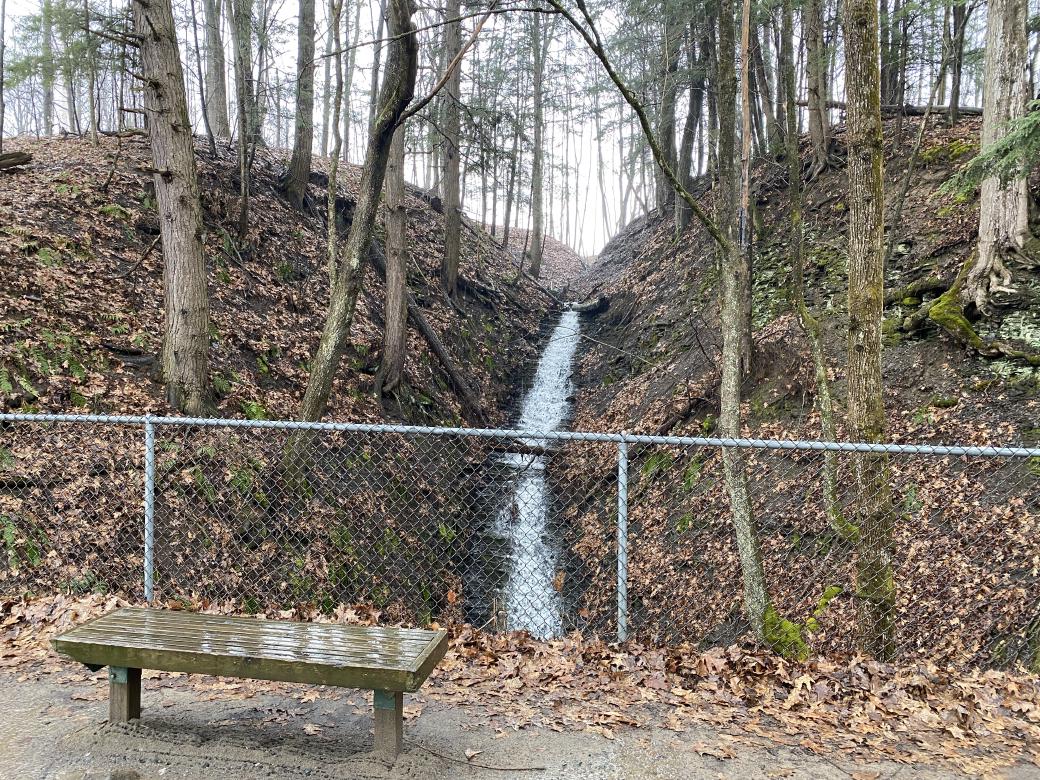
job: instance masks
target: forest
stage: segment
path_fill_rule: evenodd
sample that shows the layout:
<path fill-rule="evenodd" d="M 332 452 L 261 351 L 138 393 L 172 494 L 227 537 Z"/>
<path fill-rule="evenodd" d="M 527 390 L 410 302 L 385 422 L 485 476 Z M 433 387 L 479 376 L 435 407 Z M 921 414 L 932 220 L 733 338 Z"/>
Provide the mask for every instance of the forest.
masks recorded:
<path fill-rule="evenodd" d="M 569 307 L 583 318 L 570 423 L 574 429 L 862 443 L 1036 445 L 1040 359 L 1040 245 L 1034 235 L 1040 134 L 1038 17 L 1026 0 L 742 0 L 561 0 L 417 5 L 412 1 L 132 0 L 128 3 L 0 0 L 0 247 L 5 301 L 0 348 L 0 385 L 5 413 L 47 412 L 497 426 L 510 423 L 556 314 Z M 819 492 L 818 518 L 853 567 L 843 587 L 860 653 L 890 661 L 899 651 L 905 521 L 921 511 L 902 486 L 908 467 L 881 449 L 852 454 L 829 451 L 800 473 Z M 697 511 L 726 519 L 722 530 L 665 517 L 640 517 L 646 543 L 632 563 L 648 583 L 660 561 L 681 570 L 691 547 L 672 538 L 688 531 L 726 537 L 727 581 L 739 595 L 740 630 L 783 656 L 804 658 L 808 627 L 790 611 L 826 611 L 835 595 L 824 581 L 791 598 L 778 596 L 779 552 L 764 541 L 781 513 L 763 507 L 764 465 L 756 452 L 723 445 L 712 456 L 719 489 Z M 558 477 L 558 489 L 585 495 L 564 535 L 591 597 L 602 572 L 603 490 L 586 483 L 585 472 L 610 473 L 610 458 L 567 447 L 557 457 L 576 477 Z M 1032 587 L 1024 587 L 975 646 L 991 663 L 1039 663 L 1040 620 Z M 677 487 L 702 460 L 646 451 L 636 456 L 646 490 L 685 519 Z M 1000 499 L 1025 505 L 1012 558 L 1026 566 L 1037 491 L 1035 458 L 1008 466 Z M 289 494 L 320 469 L 304 437 L 290 438 L 269 464 Z M 694 592 L 677 579 L 640 602 L 649 615 Z M 923 625 L 914 642 L 940 641 L 938 624 Z M 939 512 L 945 474 L 929 482 Z M 712 619 L 725 624 L 733 612 L 721 601 Z M 673 547 L 655 550 L 655 526 Z M 9 556 L 26 549 L 11 531 Z M 1011 624 L 1024 645 L 1007 649 Z M 659 465 L 687 474 L 668 482 Z"/>

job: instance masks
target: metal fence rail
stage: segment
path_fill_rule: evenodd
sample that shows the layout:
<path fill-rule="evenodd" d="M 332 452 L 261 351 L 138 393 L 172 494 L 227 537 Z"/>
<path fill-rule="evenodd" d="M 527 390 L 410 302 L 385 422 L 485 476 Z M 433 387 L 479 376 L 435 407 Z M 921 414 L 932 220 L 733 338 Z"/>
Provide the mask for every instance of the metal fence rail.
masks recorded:
<path fill-rule="evenodd" d="M 0 595 L 98 590 L 159 602 L 218 603 L 246 612 L 285 609 L 304 603 L 329 612 L 344 604 L 380 611 L 387 620 L 415 623 L 463 620 L 492 629 L 524 629 L 543 638 L 574 630 L 656 643 L 729 643 L 749 630 L 741 608 L 747 566 L 735 539 L 721 454 L 725 447 L 741 451 L 765 590 L 792 639 L 811 652 L 845 655 L 856 648 L 857 612 L 867 594 L 857 594 L 858 531 L 853 525 L 856 471 L 863 458 L 885 457 L 892 511 L 891 577 L 895 584 L 893 610 L 899 657 L 968 665 L 1040 664 L 1040 448 L 872 444 L 355 424 L 127 416 L 2 414 L 0 418 Z"/>

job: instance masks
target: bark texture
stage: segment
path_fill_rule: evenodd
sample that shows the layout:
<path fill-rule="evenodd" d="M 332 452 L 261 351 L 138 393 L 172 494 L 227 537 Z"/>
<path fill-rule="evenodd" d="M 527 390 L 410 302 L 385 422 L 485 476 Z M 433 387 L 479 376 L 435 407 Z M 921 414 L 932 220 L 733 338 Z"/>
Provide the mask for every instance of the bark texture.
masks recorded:
<path fill-rule="evenodd" d="M 386 176 L 385 194 L 387 215 L 386 232 L 386 288 L 385 325 L 381 366 L 376 378 L 377 395 L 381 395 L 397 388 L 401 381 L 406 355 L 408 307 L 407 298 L 407 267 L 408 263 L 407 224 L 407 212 L 405 206 L 405 181 L 404 174 L 405 156 L 404 127 L 399 127 L 394 134 Z"/>
<path fill-rule="evenodd" d="M 310 172 L 314 132 L 313 121 L 314 106 L 315 0 L 301 0 L 298 23 L 297 82 L 294 128 L 294 145 L 285 183 L 286 196 L 297 209 L 302 209 Z"/>
<path fill-rule="evenodd" d="M 170 405 L 190 415 L 203 415 L 209 412 L 210 402 L 208 370 L 209 314 L 200 204 L 191 125 L 189 120 L 183 74 L 170 0 L 133 0 L 132 5 L 135 32 L 140 38 L 140 57 L 145 109 L 148 119 L 164 265 L 165 325 L 162 359 L 162 368 Z"/>
<path fill-rule="evenodd" d="M 452 72 L 446 85 L 443 116 L 444 128 L 444 158 L 443 201 L 445 230 L 444 237 L 444 253 L 441 270 L 442 283 L 449 296 L 455 297 L 457 293 L 461 243 L 460 146 L 460 113 L 461 67 L 456 67 Z M 450 0 L 446 5 L 446 16 L 445 59 L 448 63 L 454 60 L 462 46 L 459 0 Z"/>
<path fill-rule="evenodd" d="M 803 204 L 797 111 L 795 104 L 796 85 L 794 61 L 794 33 L 792 0 L 783 0 L 782 38 L 779 55 L 781 75 L 786 104 L 784 109 L 786 125 L 784 132 L 785 143 L 784 156 L 787 164 L 789 185 L 790 251 L 792 270 L 792 297 L 802 330 L 809 342 L 814 371 L 817 404 L 821 421 L 821 438 L 826 441 L 837 441 L 837 435 L 834 408 L 819 322 L 810 311 L 805 301 Z M 825 451 L 823 468 L 824 490 L 828 520 L 833 530 L 844 539 L 855 539 L 855 529 L 844 517 L 838 493 L 838 454 L 832 451 Z"/>
<path fill-rule="evenodd" d="M 873 0 L 844 0 L 842 19 L 846 59 L 848 174 L 850 184 L 848 247 L 848 351 L 847 386 L 849 431 L 855 441 L 882 442 L 885 429 L 881 364 L 884 268 L 883 225 L 883 164 L 878 27 L 878 7 Z M 860 644 L 863 652 L 885 661 L 894 655 L 895 592 L 892 563 L 894 514 L 891 502 L 887 456 L 870 454 L 854 457 L 854 524 L 860 529 L 857 556 L 857 596 Z"/>
<path fill-rule="evenodd" d="M 206 45 L 206 64 L 205 77 L 207 110 L 213 134 L 218 137 L 226 138 L 231 136 L 226 81 L 226 65 L 221 28 L 221 0 L 203 0 L 205 15 Z"/>
<path fill-rule="evenodd" d="M 984 149 L 1004 137 L 1010 121 L 1024 114 L 1029 97 L 1030 82 L 1027 45 L 1027 0 L 989 0 L 986 33 L 982 145 Z M 982 312 L 988 311 L 991 295 L 996 292 L 1010 291 L 1011 274 L 1005 261 L 1009 256 L 1022 251 L 1029 239 L 1027 182 L 1024 177 L 1003 182 L 996 175 L 983 180 L 981 188 L 978 257 L 967 278 L 962 295 L 966 303 L 972 303 Z"/>
<path fill-rule="evenodd" d="M 808 0 L 804 18 L 806 45 L 806 85 L 808 108 L 808 123 L 814 159 L 812 174 L 816 175 L 827 167 L 829 159 L 830 131 L 827 109 L 828 92 L 826 78 L 828 61 L 824 41 L 823 15 L 822 0 Z"/>
<path fill-rule="evenodd" d="M 736 92 L 734 7 L 732 0 L 721 0 L 719 20 L 718 103 L 719 136 L 718 141 L 718 175 L 715 198 L 717 223 L 726 240 L 719 248 L 723 348 L 720 411 L 720 432 L 723 437 L 740 438 L 742 430 L 740 406 L 741 395 L 743 326 L 742 278 L 745 267 L 737 235 L 738 174 L 736 151 Z M 767 643 L 766 616 L 771 606 L 765 583 L 760 544 L 748 488 L 744 453 L 739 448 L 723 448 L 724 471 L 741 566 L 745 613 L 758 639 Z"/>

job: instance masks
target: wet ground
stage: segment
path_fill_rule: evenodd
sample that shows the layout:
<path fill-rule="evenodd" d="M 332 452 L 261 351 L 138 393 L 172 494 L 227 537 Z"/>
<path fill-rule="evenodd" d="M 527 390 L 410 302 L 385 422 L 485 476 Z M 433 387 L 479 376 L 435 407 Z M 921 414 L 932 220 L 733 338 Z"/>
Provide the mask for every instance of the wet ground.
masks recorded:
<path fill-rule="evenodd" d="M 370 779 L 435 778 L 439 780 L 478 778 L 597 779 L 815 778 L 928 780 L 962 776 L 948 769 L 871 760 L 871 756 L 827 758 L 789 747 L 750 747 L 737 738 L 705 728 L 678 735 L 662 729 L 618 731 L 612 740 L 598 734 L 496 728 L 482 706 L 458 707 L 410 696 L 406 701 L 405 752 L 392 764 L 372 752 L 370 709 L 364 692 L 298 686 L 258 684 L 201 677 L 145 679 L 143 719 L 128 726 L 107 726 L 107 687 L 101 675 L 77 675 L 71 680 L 48 674 L 34 680 L 0 671 L 0 701 L 4 702 L 0 728 L 0 778 L 7 780 L 149 780 L 168 777 L 189 780 L 246 780 L 258 778 Z M 1012 780 L 1040 777 L 1040 767 L 1020 766 L 1001 775 Z"/>

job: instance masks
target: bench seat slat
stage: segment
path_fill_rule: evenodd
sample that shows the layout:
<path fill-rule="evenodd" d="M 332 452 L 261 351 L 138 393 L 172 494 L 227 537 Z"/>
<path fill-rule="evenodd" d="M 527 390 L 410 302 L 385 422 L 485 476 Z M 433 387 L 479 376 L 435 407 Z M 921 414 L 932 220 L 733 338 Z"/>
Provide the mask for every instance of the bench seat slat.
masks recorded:
<path fill-rule="evenodd" d="M 446 633 L 442 631 L 403 630 L 326 624 L 307 624 L 216 616 L 184 612 L 129 608 L 92 620 L 54 640 L 55 650 L 87 664 L 174 671 L 396 691 L 416 691 L 446 651 Z"/>
<path fill-rule="evenodd" d="M 120 626 L 97 629 L 85 626 L 76 636 L 80 637 L 93 636 L 97 638 L 115 637 L 138 638 L 144 635 L 176 644 L 180 640 L 186 639 L 192 647 L 205 642 L 217 644 L 245 647 L 259 646 L 274 649 L 281 648 L 297 652 L 317 652 L 332 655 L 343 653 L 391 657 L 396 656 L 405 657 L 416 656 L 429 644 L 429 640 L 421 642 L 414 640 L 399 642 L 390 638 L 370 639 L 353 637 L 347 638 L 330 636 L 322 637 L 287 637 L 276 634 L 240 633 L 223 630 L 214 631 L 206 628 L 185 638 L 184 632 L 174 627 L 150 628 L 146 631 Z"/>
<path fill-rule="evenodd" d="M 197 642 L 185 642 L 182 637 L 172 634 L 163 636 L 152 631 L 146 638 L 139 635 L 110 632 L 85 632 L 77 637 L 77 641 L 102 645 L 106 644 L 141 649 L 164 649 L 248 657 L 262 656 L 274 659 L 290 660 L 299 659 L 301 655 L 312 661 L 325 663 L 335 666 L 365 665 L 383 668 L 400 668 L 400 664 L 396 664 L 386 656 L 382 656 L 376 651 L 366 652 L 349 648 L 336 652 L 310 647 L 305 648 L 267 644 L 259 649 L 253 644 L 227 639 L 213 638 Z"/>
<path fill-rule="evenodd" d="M 204 621 L 207 630 L 219 630 L 222 626 L 238 632 L 260 631 L 295 636 L 332 635 L 338 637 L 351 635 L 360 640 L 385 637 L 401 641 L 412 641 L 429 642 L 431 631 L 419 629 L 404 629 L 323 623 L 311 623 L 243 617 L 233 617 L 169 610 L 126 608 L 104 615 L 105 625 L 123 625 L 135 627 L 170 625 L 183 629 L 186 622 Z M 93 621 L 89 621 L 82 626 L 90 625 Z"/>

